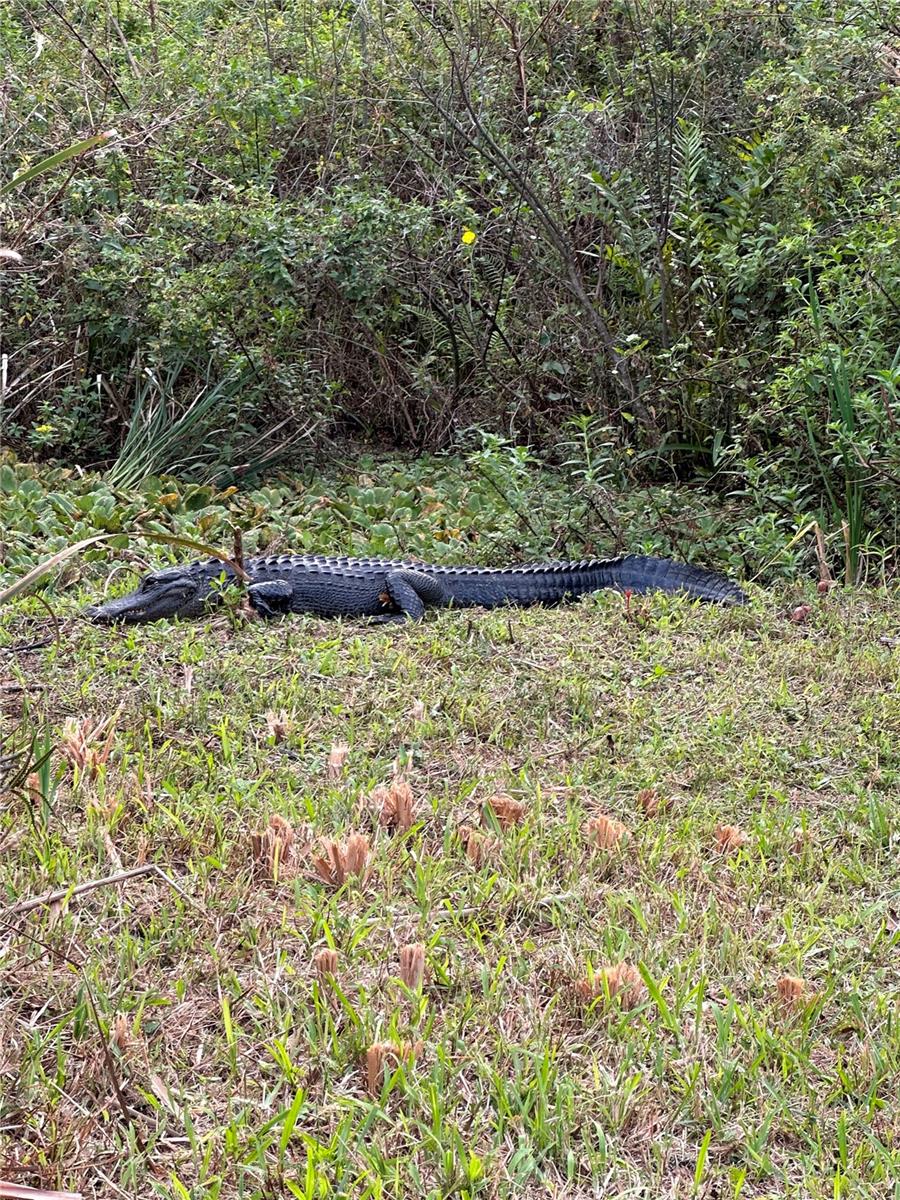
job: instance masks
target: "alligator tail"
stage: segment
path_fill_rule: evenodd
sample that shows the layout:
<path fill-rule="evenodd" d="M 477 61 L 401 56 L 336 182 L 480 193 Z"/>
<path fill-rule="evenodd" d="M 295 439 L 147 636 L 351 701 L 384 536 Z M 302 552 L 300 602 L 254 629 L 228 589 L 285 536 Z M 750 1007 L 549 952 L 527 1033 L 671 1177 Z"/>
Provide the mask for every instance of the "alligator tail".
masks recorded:
<path fill-rule="evenodd" d="M 725 605 L 742 605 L 748 603 L 748 598 L 741 588 L 720 574 L 703 568 L 666 559 L 636 555 L 628 555 L 603 563 L 604 586 L 639 593 L 658 590 L 671 593 L 683 592 L 692 598 Z"/>

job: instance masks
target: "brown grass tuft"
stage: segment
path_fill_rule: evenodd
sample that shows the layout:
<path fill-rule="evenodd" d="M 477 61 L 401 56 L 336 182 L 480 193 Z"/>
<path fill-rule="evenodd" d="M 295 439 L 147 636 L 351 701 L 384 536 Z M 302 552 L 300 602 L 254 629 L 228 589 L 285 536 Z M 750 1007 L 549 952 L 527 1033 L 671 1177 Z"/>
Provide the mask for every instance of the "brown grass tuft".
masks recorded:
<path fill-rule="evenodd" d="M 718 826 L 714 833 L 717 849 L 722 853 L 732 852 L 745 846 L 749 843 L 749 836 L 738 826 L 728 824 Z"/>
<path fill-rule="evenodd" d="M 418 699 L 413 702 L 411 709 L 411 715 L 414 721 L 418 722 L 424 720 L 426 714 L 426 710 L 424 702 Z"/>
<path fill-rule="evenodd" d="M 414 991 L 421 989 L 424 980 L 425 964 L 425 945 L 420 943 L 404 945 L 400 949 L 400 978 L 407 988 Z"/>
<path fill-rule="evenodd" d="M 326 769 L 326 776 L 329 781 L 335 782 L 340 779 L 349 756 L 349 746 L 345 743 L 334 743 L 329 753 Z"/>
<path fill-rule="evenodd" d="M 608 994 L 610 1000 L 618 1000 L 622 1008 L 628 1010 L 632 1009 L 642 1002 L 646 995 L 646 987 L 637 968 L 625 961 L 618 964 L 603 967 L 591 977 L 587 977 L 575 983 L 575 992 L 583 1001 L 590 1002 Z"/>
<path fill-rule="evenodd" d="M 115 1017 L 111 1033 L 111 1043 L 117 1047 L 119 1051 L 124 1052 L 127 1050 L 131 1041 L 131 1028 L 127 1017 L 124 1013 L 118 1012 Z"/>
<path fill-rule="evenodd" d="M 588 820 L 585 825 L 584 831 L 587 838 L 596 846 L 601 849 L 610 850 L 616 848 L 623 837 L 627 832 L 626 826 L 616 819 L 605 814 L 601 814 Z"/>
<path fill-rule="evenodd" d="M 637 793 L 636 801 L 646 816 L 651 817 L 667 810 L 670 803 L 668 799 L 660 796 L 656 788 L 644 788 Z"/>
<path fill-rule="evenodd" d="M 393 830 L 404 832 L 410 829 L 415 821 L 415 803 L 412 789 L 402 774 L 397 774 L 388 786 L 379 786 L 372 793 L 370 801 L 378 812 L 378 819 L 381 826 Z"/>
<path fill-rule="evenodd" d="M 499 843 L 497 839 L 469 826 L 465 825 L 460 827 L 459 834 L 464 846 L 467 859 L 473 866 L 478 867 L 491 860 L 499 850 Z"/>
<path fill-rule="evenodd" d="M 370 859 L 371 849 L 368 837 L 353 831 L 344 843 L 331 839 L 326 839 L 321 844 L 321 853 L 312 857 L 312 865 L 321 880 L 333 886 L 341 886 L 350 878 L 356 877 L 363 884 L 368 878 L 371 871 Z"/>
<path fill-rule="evenodd" d="M 277 880 L 292 863 L 295 856 L 295 846 L 297 839 L 290 823 L 283 817 L 277 814 L 271 814 L 267 826 L 263 831 L 250 833 L 250 850 L 255 876 L 259 878 Z"/>
<path fill-rule="evenodd" d="M 73 768 L 86 774 L 91 780 L 96 779 L 100 769 L 108 761 L 115 732 L 115 724 L 122 709 L 118 709 L 115 714 L 103 720 L 69 718 L 65 721 L 60 748 L 64 756 Z M 107 738 L 101 740 L 105 732 Z"/>
<path fill-rule="evenodd" d="M 265 714 L 265 720 L 267 733 L 277 744 L 283 741 L 289 735 L 292 725 L 291 720 L 285 710 L 277 712 L 270 711 Z"/>
<path fill-rule="evenodd" d="M 412 1064 L 421 1052 L 423 1044 L 420 1040 L 414 1043 L 402 1041 L 397 1043 L 375 1043 L 366 1051 L 365 1068 L 367 1090 L 370 1096 L 375 1097 L 379 1095 L 384 1083 L 386 1071 L 395 1069 L 401 1062 Z"/>
<path fill-rule="evenodd" d="M 323 947 L 318 950 L 313 957 L 313 962 L 320 985 L 324 987 L 329 985 L 331 981 L 337 977 L 339 958 L 337 951 L 327 947 Z"/>
<path fill-rule="evenodd" d="M 802 1006 L 808 999 L 805 981 L 800 977 L 785 975 L 778 979 L 776 986 L 776 993 L 778 1001 L 784 1006 L 794 1008 Z"/>
<path fill-rule="evenodd" d="M 505 831 L 522 823 L 526 812 L 526 805 L 522 802 L 504 794 L 494 794 L 486 801 L 485 812 L 490 809 L 497 821 L 500 828 Z"/>

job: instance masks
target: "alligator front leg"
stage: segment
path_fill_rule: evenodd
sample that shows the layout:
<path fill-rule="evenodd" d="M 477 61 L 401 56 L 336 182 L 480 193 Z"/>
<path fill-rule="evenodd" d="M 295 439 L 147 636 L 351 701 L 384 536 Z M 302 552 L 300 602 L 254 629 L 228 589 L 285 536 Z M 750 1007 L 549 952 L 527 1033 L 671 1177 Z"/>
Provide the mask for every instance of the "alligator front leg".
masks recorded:
<path fill-rule="evenodd" d="M 443 606 L 449 602 L 449 595 L 438 580 L 426 574 L 410 569 L 397 569 L 387 573 L 385 580 L 386 591 L 400 611 L 393 619 L 405 619 L 420 620 L 424 617 L 426 606 Z"/>
<path fill-rule="evenodd" d="M 266 580 L 249 586 L 247 590 L 247 597 L 252 608 L 261 616 L 265 618 L 271 618 L 291 612 L 293 589 L 290 583 L 285 580 Z"/>

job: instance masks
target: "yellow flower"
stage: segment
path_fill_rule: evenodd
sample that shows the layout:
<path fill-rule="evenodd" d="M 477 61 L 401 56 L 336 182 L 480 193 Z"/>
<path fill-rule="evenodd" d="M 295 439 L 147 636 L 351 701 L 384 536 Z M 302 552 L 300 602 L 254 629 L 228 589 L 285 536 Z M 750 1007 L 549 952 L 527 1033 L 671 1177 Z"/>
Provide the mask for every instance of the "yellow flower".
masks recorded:
<path fill-rule="evenodd" d="M 466 245 L 471 245 L 475 243 L 477 239 L 477 235 L 474 231 L 467 227 L 464 227 L 461 239 L 462 243 Z"/>

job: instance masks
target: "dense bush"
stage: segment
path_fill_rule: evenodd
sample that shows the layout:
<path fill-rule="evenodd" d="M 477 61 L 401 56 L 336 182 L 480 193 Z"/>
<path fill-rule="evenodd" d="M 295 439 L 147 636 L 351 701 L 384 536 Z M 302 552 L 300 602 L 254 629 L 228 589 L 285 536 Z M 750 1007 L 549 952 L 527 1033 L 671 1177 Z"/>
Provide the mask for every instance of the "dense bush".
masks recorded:
<path fill-rule="evenodd" d="M 889 553 L 898 543 L 900 325 L 897 4 L 789 3 L 765 6 L 730 0 L 464 4 L 399 0 L 391 5 L 176 0 L 164 9 L 120 0 L 115 6 L 60 0 L 51 10 L 16 4 L 0 14 L 15 142 L 8 169 L 18 169 L 90 133 L 115 127 L 111 141 L 8 194 L 5 239 L 25 260 L 3 262 L 4 438 L 29 454 L 102 464 L 119 454 L 128 424 L 176 419 L 219 388 L 174 460 L 205 476 L 298 454 L 302 438 L 343 430 L 416 446 L 443 446 L 474 424 L 553 451 L 565 422 L 578 416 L 626 462 L 630 480 L 700 479 L 726 492 L 767 492 L 773 514 L 815 513 L 839 537 L 843 519 L 854 551 Z"/>

